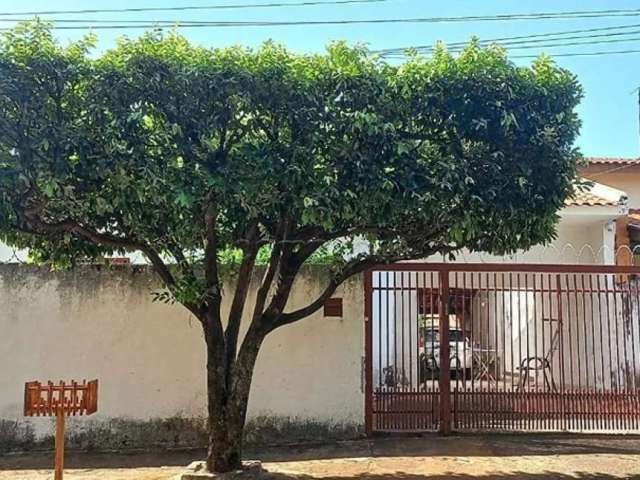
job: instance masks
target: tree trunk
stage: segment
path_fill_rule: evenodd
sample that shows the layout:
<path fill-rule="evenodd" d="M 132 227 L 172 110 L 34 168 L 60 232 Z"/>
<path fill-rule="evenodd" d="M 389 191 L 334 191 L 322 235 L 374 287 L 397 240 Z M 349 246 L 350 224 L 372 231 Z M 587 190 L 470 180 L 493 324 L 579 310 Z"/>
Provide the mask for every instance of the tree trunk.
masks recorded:
<path fill-rule="evenodd" d="M 213 414 L 209 413 L 209 444 L 207 456 L 207 468 L 210 472 L 221 473 L 242 469 L 242 438 L 244 425 L 238 425 L 230 420 L 230 415 L 225 412 L 217 412 Z"/>
<path fill-rule="evenodd" d="M 207 335 L 207 371 L 209 442 L 207 458 L 207 467 L 210 472 L 220 473 L 242 469 L 242 449 L 243 437 L 249 394 L 257 353 L 262 342 L 263 336 L 254 334 L 250 331 L 246 336 L 237 359 L 234 363 L 228 366 L 224 348 L 218 348 L 220 343 L 212 344 L 215 340 Z"/>

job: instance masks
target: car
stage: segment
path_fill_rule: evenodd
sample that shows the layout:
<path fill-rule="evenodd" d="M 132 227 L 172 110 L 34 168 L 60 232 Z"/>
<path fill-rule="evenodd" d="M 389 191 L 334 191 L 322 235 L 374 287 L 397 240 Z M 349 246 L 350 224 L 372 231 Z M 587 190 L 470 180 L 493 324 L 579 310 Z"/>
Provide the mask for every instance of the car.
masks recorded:
<path fill-rule="evenodd" d="M 420 320 L 419 350 L 420 354 L 419 375 L 421 383 L 430 380 L 438 380 L 440 365 L 440 346 L 439 315 L 423 315 Z M 473 363 L 473 355 L 471 342 L 462 329 L 456 315 L 449 315 L 449 340 L 450 372 L 454 378 L 470 378 L 471 370 Z"/>

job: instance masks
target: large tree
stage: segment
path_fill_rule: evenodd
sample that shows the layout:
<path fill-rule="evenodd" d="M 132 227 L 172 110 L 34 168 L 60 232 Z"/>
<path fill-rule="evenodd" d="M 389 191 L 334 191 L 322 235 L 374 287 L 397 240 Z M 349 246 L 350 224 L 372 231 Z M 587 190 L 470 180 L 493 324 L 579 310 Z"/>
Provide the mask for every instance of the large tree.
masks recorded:
<path fill-rule="evenodd" d="M 558 210 L 571 192 L 579 156 L 573 146 L 580 125 L 574 110 L 582 94 L 574 76 L 543 57 L 528 67 L 517 67 L 496 47 L 483 49 L 474 44 L 455 57 L 438 47 L 432 57 L 411 56 L 401 65 L 386 64 L 361 48 L 335 43 L 323 54 L 295 54 L 269 42 L 257 50 L 241 48 L 211 49 L 195 46 L 179 35 L 147 34 L 138 39 L 123 39 L 107 53 L 93 55 L 91 38 L 62 47 L 45 24 L 25 24 L 4 35 L 0 45 L 0 234 L 5 242 L 29 249 L 34 260 L 72 266 L 75 259 L 96 257 L 115 252 L 143 252 L 167 289 L 160 297 L 180 302 L 201 322 L 206 346 L 210 437 L 208 468 L 216 472 L 240 467 L 242 439 L 252 375 L 261 344 L 270 332 L 313 314 L 344 280 L 377 264 L 461 250 L 507 253 L 553 239 Z M 324 291 L 302 308 L 288 309 L 288 299 L 301 266 L 327 245 L 339 253 Z M 233 289 L 222 289 L 221 268 L 230 251 L 238 262 Z M 247 306 L 250 280 L 259 270 L 261 278 L 254 302 Z M 222 297 L 228 295 L 229 315 L 221 316 Z M 348 254 L 356 238 L 368 248 Z M 245 336 L 239 335 L 242 318 L 248 323 Z M 266 257 L 265 268 L 255 269 L 259 257 Z"/>

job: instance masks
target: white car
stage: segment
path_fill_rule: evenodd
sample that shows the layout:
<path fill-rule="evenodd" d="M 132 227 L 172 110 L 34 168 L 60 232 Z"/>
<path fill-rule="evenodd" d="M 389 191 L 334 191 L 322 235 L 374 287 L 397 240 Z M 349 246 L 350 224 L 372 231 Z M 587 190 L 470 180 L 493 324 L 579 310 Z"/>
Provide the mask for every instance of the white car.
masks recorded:
<path fill-rule="evenodd" d="M 434 318 L 426 318 L 421 329 L 420 340 L 420 349 L 421 377 L 422 381 L 431 378 L 436 379 L 435 372 L 440 370 L 440 338 L 439 329 L 435 324 L 436 322 Z M 450 371 L 460 377 L 469 377 L 473 363 L 473 355 L 471 342 L 459 326 L 457 320 L 453 314 L 450 318 L 449 341 Z"/>

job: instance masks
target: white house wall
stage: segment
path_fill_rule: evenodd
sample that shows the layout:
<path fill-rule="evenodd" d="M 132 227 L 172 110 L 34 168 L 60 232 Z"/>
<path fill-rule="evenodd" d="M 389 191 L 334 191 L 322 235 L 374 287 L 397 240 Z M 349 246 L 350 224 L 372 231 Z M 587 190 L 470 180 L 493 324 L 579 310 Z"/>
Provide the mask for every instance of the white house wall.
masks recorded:
<path fill-rule="evenodd" d="M 526 251 L 519 251 L 511 255 L 502 256 L 476 252 L 472 253 L 464 250 L 456 254 L 455 262 L 460 263 L 539 263 L 562 264 L 594 264 L 611 263 L 615 247 L 613 236 L 607 236 L 605 231 L 610 223 L 617 216 L 612 213 L 609 217 L 591 216 L 566 216 L 562 218 L 557 228 L 557 238 L 547 245 L 536 246 Z M 442 257 L 435 255 L 427 259 L 431 261 L 442 261 Z M 596 207 L 582 207 L 587 209 Z"/>
<path fill-rule="evenodd" d="M 597 277 L 562 275 L 560 279 L 562 294 L 533 292 L 532 276 L 528 276 L 528 288 L 524 288 L 524 274 L 518 288 L 512 291 L 479 292 L 474 299 L 473 330 L 481 346 L 497 350 L 503 364 L 500 369 L 514 380 L 506 385 L 517 384 L 520 373 L 517 368 L 528 357 L 548 357 L 553 371 L 553 377 L 557 385 L 572 389 L 597 388 L 602 389 L 629 388 L 637 386 L 640 372 L 640 340 L 637 285 L 633 282 L 630 288 L 631 294 L 623 302 L 621 294 L 594 293 L 597 289 Z M 557 288 L 557 279 L 545 280 L 544 287 L 537 276 L 537 289 Z M 560 325 L 559 318 L 563 320 L 556 350 L 550 355 L 551 341 Z M 605 289 L 605 277 L 609 289 L 613 289 L 613 276 L 600 276 L 601 288 Z M 574 293 L 576 288 L 586 293 Z M 561 306 L 561 317 L 558 310 L 558 301 Z M 617 289 L 625 288 L 618 285 Z"/>
<path fill-rule="evenodd" d="M 139 439 L 141 443 L 170 442 L 171 446 L 192 445 L 194 432 L 205 429 L 202 420 L 206 410 L 205 369 L 205 348 L 200 324 L 181 307 L 152 303 L 150 292 L 156 285 L 153 275 L 145 268 L 140 271 L 131 268 L 99 271 L 89 267 L 66 273 L 17 265 L 0 266 L 0 449 L 32 442 L 52 433 L 53 424 L 50 419 L 23 419 L 22 411 L 24 381 L 99 378 L 99 410 L 96 416 L 71 422 L 70 443 L 91 441 L 102 447 L 134 446 L 139 432 L 146 432 L 147 440 Z M 256 365 L 248 416 L 254 432 L 270 431 L 285 439 L 288 429 L 312 438 L 324 433 L 359 430 L 364 422 L 362 379 L 364 297 L 361 277 L 354 277 L 335 294 L 343 299 L 343 318 L 325 318 L 321 311 L 302 321 L 275 331 L 265 340 Z M 307 270 L 294 288 L 289 308 L 301 307 L 320 293 L 327 279 L 326 270 Z"/>

